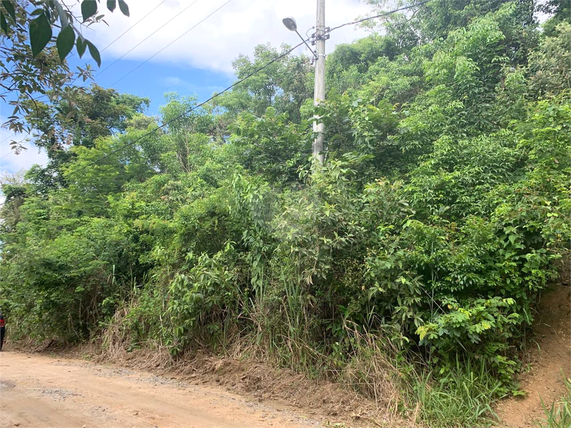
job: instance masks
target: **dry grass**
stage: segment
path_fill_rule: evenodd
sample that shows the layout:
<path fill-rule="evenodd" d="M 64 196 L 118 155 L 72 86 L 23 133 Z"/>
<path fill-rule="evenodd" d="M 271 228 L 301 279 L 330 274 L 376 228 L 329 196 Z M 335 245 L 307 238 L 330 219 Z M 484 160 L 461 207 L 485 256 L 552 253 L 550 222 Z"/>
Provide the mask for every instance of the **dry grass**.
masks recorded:
<path fill-rule="evenodd" d="M 389 341 L 380 336 L 367 333 L 361 333 L 357 329 L 346 327 L 349 335 L 353 339 L 354 355 L 341 371 L 339 378 L 340 383 L 351 387 L 356 391 L 373 400 L 377 406 L 394 415 L 398 413 L 399 403 L 403 401 L 400 393 L 399 378 L 399 370 L 392 361 L 396 361 L 396 351 Z"/>
<path fill-rule="evenodd" d="M 344 423 L 354 426 L 403 426 L 403 421 L 398 412 L 399 390 L 394 380 L 399 376 L 395 367 L 389 362 L 387 342 L 378 336 L 359 333 L 356 329 L 348 330 L 354 345 L 353 354 L 348 364 L 341 368 L 328 357 L 320 354 L 305 344 L 290 340 L 290 345 L 295 353 L 307 353 L 312 361 L 323 366 L 318 369 L 330 380 L 310 378 L 305 374 L 278 366 L 283 363 L 262 344 L 257 344 L 251 336 L 236 336 L 221 357 L 205 351 L 199 346 L 173 358 L 165 347 L 157 343 L 141 344 L 140 349 L 134 349 L 127 331 L 122 326 L 128 313 L 128 308 L 117 312 L 101 338 L 101 345 L 93 358 L 101 362 L 112 362 L 122 366 L 174 376 L 193 383 L 214 383 L 234 392 L 252 396 L 259 401 L 266 400 L 276 400 L 312 416 L 335 423 Z M 414 426 L 410 421 L 406 421 L 405 426 Z"/>

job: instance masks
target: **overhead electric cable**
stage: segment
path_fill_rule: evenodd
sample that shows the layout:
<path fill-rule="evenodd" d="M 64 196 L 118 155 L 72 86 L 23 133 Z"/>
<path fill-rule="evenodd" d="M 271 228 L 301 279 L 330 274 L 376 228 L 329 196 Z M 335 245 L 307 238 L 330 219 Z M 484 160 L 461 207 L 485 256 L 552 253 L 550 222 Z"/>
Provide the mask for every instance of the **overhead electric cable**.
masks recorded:
<path fill-rule="evenodd" d="M 1 157 L 0 156 L 0 160 L 5 158 L 14 152 L 12 151 L 10 151 L 4 155 Z"/>
<path fill-rule="evenodd" d="M 146 137 L 178 120 L 238 85 L 282 58 L 288 55 L 297 48 L 306 43 L 309 39 L 306 39 L 297 45 L 251 73 L 239 80 L 222 91 L 213 95 L 209 98 L 167 122 L 148 132 L 131 142 L 126 144 L 77 170 L 73 172 L 76 173 L 82 171 L 88 167 L 94 165 L 98 162 L 135 144 Z M 421 2 L 406 6 L 384 13 L 339 25 L 330 29 L 329 32 L 334 31 L 345 26 L 354 25 L 366 21 L 379 18 L 393 14 L 397 12 L 424 5 L 433 0 L 426 0 Z M 144 62 L 117 81 L 114 84 L 123 79 L 171 45 L 225 6 L 233 0 L 229 0 L 198 23 Z M 128 52 L 105 69 L 100 74 L 129 53 Z M 141 42 L 135 48 L 154 34 L 163 27 L 161 27 Z M 183 12 L 198 1 L 197 0 L 187 7 Z M 2 157 L 8 156 L 11 152 Z"/>
<path fill-rule="evenodd" d="M 8 140 L 14 136 L 16 135 L 11 135 L 7 137 L 6 137 L 2 140 L 0 141 L 0 145 L 1 144 Z"/>
<path fill-rule="evenodd" d="M 139 46 L 175 19 L 183 14 L 187 10 L 192 6 L 200 0 L 195 0 L 189 5 L 170 19 L 157 29 L 148 36 L 142 40 L 136 45 L 101 71 L 98 73 L 96 77 L 100 76 L 102 74 L 111 67 Z"/>
<path fill-rule="evenodd" d="M 10 154 L 14 153 L 16 153 L 12 150 L 10 151 L 1 157 L 0 156 L 0 160 L 5 158 L 9 156 Z M 26 140 L 30 135 L 31 134 L 29 134 L 24 137 L 24 138 L 17 142 L 18 145 Z M 2 142 L 7 140 L 5 139 Z"/>
<path fill-rule="evenodd" d="M 159 7 L 168 0 L 163 0 L 149 12 L 136 22 L 110 43 L 99 52 L 103 52 L 117 41 L 137 25 L 152 13 Z M 73 58 L 76 54 L 74 51 L 69 57 L 68 59 L 69 59 Z M 79 77 L 78 75 L 70 84 L 70 85 L 74 83 Z M 91 59 L 86 62 L 88 62 L 94 59 L 92 59 L 91 57 Z M 173 17 L 171 20 L 174 19 Z"/>
<path fill-rule="evenodd" d="M 209 102 L 235 87 L 256 74 L 288 55 L 296 49 L 303 45 L 307 40 L 304 41 L 293 47 L 275 58 L 229 86 L 220 92 L 216 93 L 204 101 L 185 111 L 174 118 L 164 123 L 131 142 L 126 144 L 94 161 L 89 162 L 88 164 L 74 171 L 73 174 L 80 172 L 93 165 L 107 158 L 112 155 L 121 151 L 141 141 L 148 136 L 182 118 L 197 109 L 203 106 Z"/>
<path fill-rule="evenodd" d="M 163 0 L 149 12 L 140 19 L 134 24 L 126 30 L 120 35 L 116 38 L 104 48 L 99 52 L 101 52 L 105 51 L 108 48 L 132 29 L 147 17 L 151 14 L 163 4 L 168 0 Z"/>
<path fill-rule="evenodd" d="M 101 50 L 100 52 L 103 52 L 116 42 L 126 34 L 132 29 L 146 18 L 156 10 L 163 4 L 168 0 L 163 0 L 156 5 L 153 9 L 146 14 L 131 26 Z M 70 86 L 74 83 L 79 79 L 79 75 L 70 82 Z M 68 59 L 72 59 L 76 54 L 75 52 L 70 55 Z M 11 137 L 6 137 L 8 138 L 3 139 L 0 143 L 2 144 Z M 173 20 L 177 15 L 172 18 L 169 22 Z M 187 8 L 193 5 L 191 3 Z M 168 22 L 163 25 L 164 27 Z M 185 8 L 181 13 L 185 11 Z M 44 93 L 42 96 L 46 96 Z M 199 1 L 197 0 L 194 2 Z"/>
<path fill-rule="evenodd" d="M 342 24 L 338 26 L 334 27 L 329 30 L 331 32 L 343 27 L 360 23 L 366 21 L 383 17 L 393 14 L 397 12 L 409 9 L 416 7 L 421 6 L 433 0 L 426 0 L 421 2 L 414 4 L 406 6 L 384 13 L 369 17 L 350 22 Z"/>
<path fill-rule="evenodd" d="M 190 28 L 183 33 L 164 47 L 150 57 L 141 63 L 129 72 L 109 86 L 113 86 L 128 76 L 148 62 L 183 37 L 202 23 L 204 22 L 219 11 L 224 7 L 229 4 L 232 0 L 227 0 L 227 1 L 200 21 Z"/>

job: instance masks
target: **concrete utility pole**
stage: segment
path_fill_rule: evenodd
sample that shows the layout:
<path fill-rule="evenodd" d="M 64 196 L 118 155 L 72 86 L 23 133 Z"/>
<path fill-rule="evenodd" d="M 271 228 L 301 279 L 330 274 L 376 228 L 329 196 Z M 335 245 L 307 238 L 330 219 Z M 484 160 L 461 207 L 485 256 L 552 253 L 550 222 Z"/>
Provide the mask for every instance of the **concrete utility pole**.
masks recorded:
<path fill-rule="evenodd" d="M 316 36 L 316 53 L 317 55 L 315 69 L 314 104 L 317 107 L 321 102 L 325 100 L 325 42 L 328 37 L 327 30 L 325 26 L 325 0 L 317 0 Z M 324 164 L 324 125 L 317 116 L 313 124 L 313 131 L 317 134 L 313 144 L 313 156 L 320 164 Z"/>

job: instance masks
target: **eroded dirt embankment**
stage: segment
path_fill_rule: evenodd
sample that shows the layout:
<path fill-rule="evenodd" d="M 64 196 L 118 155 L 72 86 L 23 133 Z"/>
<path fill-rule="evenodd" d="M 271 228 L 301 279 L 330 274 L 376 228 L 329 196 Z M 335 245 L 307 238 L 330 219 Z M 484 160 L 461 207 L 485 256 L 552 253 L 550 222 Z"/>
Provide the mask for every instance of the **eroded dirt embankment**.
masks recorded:
<path fill-rule="evenodd" d="M 72 359 L 57 359 L 42 355 L 2 351 L 0 355 L 0 428 L 7 428 L 64 428 L 169 427 L 192 428 L 243 428 L 282 427 L 286 428 L 320 426 L 318 422 L 288 410 L 241 397 L 224 391 L 220 388 L 193 385 L 176 380 L 127 369 L 115 368 Z"/>
<path fill-rule="evenodd" d="M 559 400 L 565 393 L 563 378 L 571 378 L 571 292 L 568 278 L 563 283 L 544 294 L 534 324 L 534 336 L 530 342 L 530 349 L 524 361 L 524 372 L 521 377 L 521 389 L 526 393 L 525 397 L 513 398 L 500 403 L 497 410 L 498 414 L 502 421 L 500 426 L 518 428 L 535 427 L 537 421 L 544 417 L 544 404 L 548 407 L 555 401 Z"/>

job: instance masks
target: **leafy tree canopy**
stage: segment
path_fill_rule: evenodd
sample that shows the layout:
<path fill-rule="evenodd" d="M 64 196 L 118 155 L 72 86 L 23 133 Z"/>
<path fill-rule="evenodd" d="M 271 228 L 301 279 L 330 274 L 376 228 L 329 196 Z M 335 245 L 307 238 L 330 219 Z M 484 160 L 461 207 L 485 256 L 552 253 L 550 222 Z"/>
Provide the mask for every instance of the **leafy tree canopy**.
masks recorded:
<path fill-rule="evenodd" d="M 12 132 L 24 132 L 26 124 L 22 118 L 33 113 L 33 105 L 29 101 L 50 92 L 52 96 L 64 97 L 63 89 L 72 82 L 73 74 L 64 59 L 75 49 L 81 58 L 87 50 L 98 65 L 101 65 L 101 56 L 96 46 L 83 35 L 83 28 L 103 21 L 99 0 L 84 0 L 80 1 L 81 18 L 78 18 L 70 7 L 60 0 L 3 0 L 0 4 L 0 72 L 0 99 L 14 106 L 12 114 L 2 126 L 9 128 Z M 129 16 L 129 10 L 125 0 L 108 0 L 106 6 L 112 13 L 118 5 L 124 15 Z M 88 65 L 85 69 L 79 68 L 77 78 L 90 78 L 90 69 Z M 18 142 L 12 141 L 11 145 L 17 148 Z"/>

